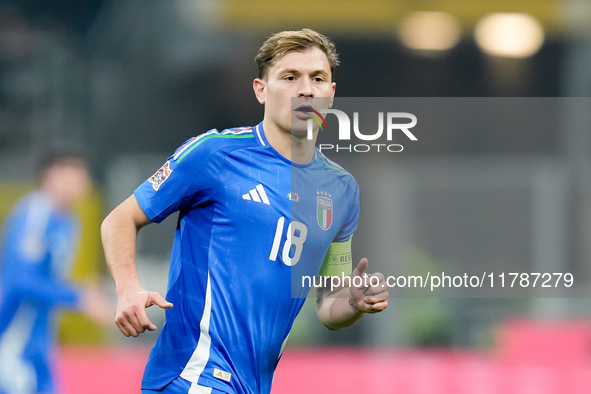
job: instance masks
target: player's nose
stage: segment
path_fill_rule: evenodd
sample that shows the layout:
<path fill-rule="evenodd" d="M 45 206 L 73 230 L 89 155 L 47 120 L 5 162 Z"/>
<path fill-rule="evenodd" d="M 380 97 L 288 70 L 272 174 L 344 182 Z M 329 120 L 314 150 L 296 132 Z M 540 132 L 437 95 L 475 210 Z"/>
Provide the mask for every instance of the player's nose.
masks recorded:
<path fill-rule="evenodd" d="M 311 83 L 310 81 L 306 79 L 302 79 L 302 81 L 299 87 L 298 96 L 299 97 L 312 97 L 314 96 Z"/>

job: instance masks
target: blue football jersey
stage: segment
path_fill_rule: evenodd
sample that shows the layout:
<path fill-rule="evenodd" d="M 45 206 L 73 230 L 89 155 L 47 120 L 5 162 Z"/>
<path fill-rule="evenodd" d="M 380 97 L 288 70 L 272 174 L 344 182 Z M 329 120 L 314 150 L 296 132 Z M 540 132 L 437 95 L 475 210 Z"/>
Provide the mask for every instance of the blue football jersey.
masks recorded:
<path fill-rule="evenodd" d="M 173 246 L 166 299 L 175 305 L 166 312 L 166 321 L 148 360 L 142 385 L 143 389 L 160 389 L 178 376 L 194 383 L 232 393 L 270 393 L 274 371 L 293 323 L 303 304 L 308 289 L 302 286 L 301 275 L 317 275 L 331 243 L 349 240 L 357 227 L 359 208 L 359 187 L 351 175 L 316 150 L 312 161 L 305 165 L 293 163 L 279 154 L 267 141 L 261 124 L 254 127 L 228 129 L 222 132 L 212 130 L 183 144 L 154 175 L 136 189 L 134 194 L 141 208 L 152 221 L 159 222 L 175 211 L 180 212 Z"/>
<path fill-rule="evenodd" d="M 3 389 L 9 392 L 54 392 L 49 353 L 53 343 L 53 325 L 52 312 L 55 307 L 77 308 L 79 303 L 79 291 L 65 280 L 71 264 L 77 241 L 78 223 L 73 215 L 56 209 L 47 195 L 41 192 L 35 192 L 21 199 L 5 220 L 3 230 L 4 234 L 0 256 L 0 393 Z"/>

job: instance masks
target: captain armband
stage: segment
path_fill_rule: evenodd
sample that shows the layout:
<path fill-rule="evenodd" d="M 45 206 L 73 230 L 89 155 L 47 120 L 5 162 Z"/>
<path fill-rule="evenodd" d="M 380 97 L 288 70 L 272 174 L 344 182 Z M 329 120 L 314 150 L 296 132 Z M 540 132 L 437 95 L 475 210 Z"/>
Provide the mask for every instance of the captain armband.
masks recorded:
<path fill-rule="evenodd" d="M 323 276 L 339 276 L 351 274 L 352 270 L 351 238 L 348 241 L 331 243 L 323 261 L 321 268 L 318 275 Z"/>

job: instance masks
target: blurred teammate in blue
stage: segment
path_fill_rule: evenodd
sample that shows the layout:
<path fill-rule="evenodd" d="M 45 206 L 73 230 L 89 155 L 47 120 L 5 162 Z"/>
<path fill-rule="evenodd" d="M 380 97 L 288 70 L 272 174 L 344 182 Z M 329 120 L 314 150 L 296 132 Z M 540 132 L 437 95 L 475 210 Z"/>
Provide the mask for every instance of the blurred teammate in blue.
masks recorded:
<path fill-rule="evenodd" d="M 359 208 L 359 188 L 354 178 L 315 148 L 316 127 L 313 139 L 307 139 L 307 126 L 313 112 L 330 106 L 335 90 L 332 76 L 338 60 L 334 45 L 328 38 L 312 30 L 280 32 L 268 38 L 255 57 L 260 73 L 252 85 L 257 99 L 264 107 L 264 120 L 256 126 L 210 131 L 183 144 L 161 168 L 105 219 L 102 228 L 103 243 L 107 260 L 118 294 L 116 324 L 125 336 L 137 336 L 146 330 L 156 330 L 144 310 L 153 304 L 166 309 L 166 321 L 148 360 L 142 384 L 143 393 L 189 394 L 202 393 L 269 393 L 275 370 L 293 323 L 303 304 L 308 289 L 300 283 L 300 274 L 327 277 L 346 276 L 364 278 L 368 262 L 364 258 L 352 271 L 351 238 L 357 227 Z M 135 260 L 136 234 L 146 224 L 161 221 L 175 211 L 180 211 L 172 254 L 166 299 L 157 293 L 144 290 L 139 282 Z M 372 285 L 323 287 L 318 296 L 318 318 L 331 330 L 352 325 L 365 314 L 383 311 L 388 305 L 388 289 L 381 274 L 370 275 Z M 292 107 L 292 97 L 298 100 Z"/>
<path fill-rule="evenodd" d="M 93 288 L 77 288 L 68 282 L 67 278 L 77 244 L 79 230 L 78 222 L 72 211 L 76 203 L 87 194 L 91 183 L 87 163 L 84 157 L 76 151 L 54 151 L 45 157 L 39 170 L 40 188 L 22 198 L 5 219 L 3 226 L 3 236 L 0 253 L 0 393 L 8 394 L 56 393 L 52 373 L 52 352 L 54 332 L 54 310 L 59 307 L 83 311 L 99 322 L 107 320 L 108 308 L 98 290 Z"/>

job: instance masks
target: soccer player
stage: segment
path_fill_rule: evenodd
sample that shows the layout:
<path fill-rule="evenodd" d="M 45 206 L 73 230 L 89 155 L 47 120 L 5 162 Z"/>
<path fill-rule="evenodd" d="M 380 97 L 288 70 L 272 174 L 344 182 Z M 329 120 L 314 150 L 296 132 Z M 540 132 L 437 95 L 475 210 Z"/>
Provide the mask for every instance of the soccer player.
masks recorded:
<path fill-rule="evenodd" d="M 53 342 L 53 310 L 59 306 L 86 312 L 97 321 L 104 323 L 110 319 L 109 308 L 97 289 L 74 288 L 66 279 L 75 251 L 78 235 L 78 222 L 72 211 L 74 204 L 86 194 L 90 184 L 87 162 L 83 156 L 77 152 L 64 150 L 51 153 L 43 161 L 40 171 L 40 189 L 22 198 L 7 217 L 4 224 L 4 234 L 0 256 L 0 394 L 15 394 L 51 393 L 55 391 L 51 368 L 51 353 Z"/>
<path fill-rule="evenodd" d="M 166 309 L 166 321 L 148 360 L 142 384 L 143 393 L 270 393 L 274 372 L 294 320 L 305 300 L 292 294 L 294 270 L 323 275 L 364 275 L 368 262 L 364 258 L 351 273 L 351 238 L 357 227 L 359 207 L 359 189 L 352 176 L 315 149 L 315 140 L 306 139 L 308 112 L 321 109 L 316 98 L 324 98 L 327 107 L 336 91 L 332 76 L 338 60 L 334 45 L 328 38 L 312 30 L 278 32 L 266 40 L 255 56 L 260 75 L 252 83 L 257 100 L 264 105 L 264 120 L 256 126 L 210 131 L 187 141 L 170 156 L 163 166 L 105 219 L 102 226 L 104 249 L 118 295 L 115 323 L 125 336 L 137 336 L 146 330 L 156 330 L 144 310 L 153 304 Z M 136 233 L 146 224 L 161 221 L 175 211 L 180 211 L 172 254 L 166 299 L 157 293 L 144 290 L 139 282 L 135 263 Z M 376 274 L 379 285 L 325 289 L 319 292 L 318 317 L 330 330 L 348 327 L 366 314 L 385 310 L 388 302 L 388 290 L 381 274 Z"/>

